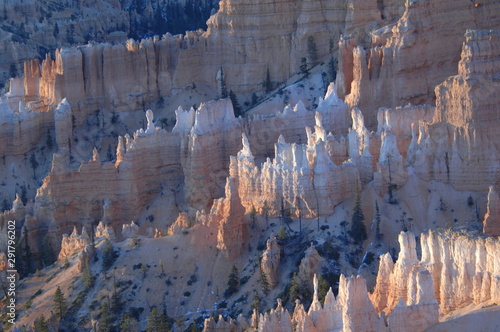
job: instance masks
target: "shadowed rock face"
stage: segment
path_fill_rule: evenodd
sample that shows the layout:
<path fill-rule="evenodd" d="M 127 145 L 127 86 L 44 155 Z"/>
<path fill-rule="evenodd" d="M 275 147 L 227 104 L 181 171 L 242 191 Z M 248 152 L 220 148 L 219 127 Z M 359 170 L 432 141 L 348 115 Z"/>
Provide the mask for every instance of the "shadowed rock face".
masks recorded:
<path fill-rule="evenodd" d="M 474 7 L 469 0 L 453 1 L 407 1 L 405 12 L 396 24 L 387 26 L 373 32 L 371 47 L 358 47 L 352 39 L 345 37 L 340 43 L 340 54 L 338 82 L 339 96 L 343 98 L 352 106 L 357 105 L 365 115 L 367 128 L 375 128 L 377 110 L 381 107 L 390 107 L 427 104 L 435 104 L 439 92 L 434 93 L 434 87 L 450 76 L 455 74 L 460 55 L 464 35 L 467 29 L 500 29 L 500 19 L 494 14 L 500 10 L 500 4 L 496 1 L 482 1 L 479 6 Z"/>
<path fill-rule="evenodd" d="M 22 1 L 6 0 L 1 4 L 0 15 L 2 22 L 0 29 L 0 84 L 1 88 L 9 77 L 22 77 L 23 62 L 37 57 L 44 58 L 47 52 L 53 53 L 56 48 L 85 44 L 89 42 L 107 42 L 112 43 L 125 42 L 127 38 L 139 39 L 164 34 L 168 31 L 173 34 L 184 33 L 188 30 L 206 29 L 206 21 L 209 17 L 213 9 L 217 8 L 217 0 L 197 0 L 193 7 L 186 11 L 187 4 L 185 0 L 178 0 L 166 2 L 157 0 L 140 1 L 130 0 L 94 0 L 44 1 L 26 0 Z"/>

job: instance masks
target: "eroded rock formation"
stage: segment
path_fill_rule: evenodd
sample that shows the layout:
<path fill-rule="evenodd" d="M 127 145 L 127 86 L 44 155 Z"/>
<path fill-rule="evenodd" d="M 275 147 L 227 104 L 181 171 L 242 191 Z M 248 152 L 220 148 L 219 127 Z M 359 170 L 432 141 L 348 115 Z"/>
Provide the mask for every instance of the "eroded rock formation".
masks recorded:
<path fill-rule="evenodd" d="M 266 277 L 270 287 L 275 287 L 279 282 L 279 271 L 281 256 L 281 248 L 277 241 L 276 237 L 267 240 L 266 245 L 266 250 L 263 252 L 261 262 L 261 268 Z"/>
<path fill-rule="evenodd" d="M 500 200 L 497 192 L 495 191 L 493 186 L 490 186 L 488 196 L 487 212 L 484 218 L 483 227 L 483 232 L 491 236 L 500 236 Z"/>
<path fill-rule="evenodd" d="M 90 238 L 85 228 L 82 228 L 81 234 L 79 235 L 76 227 L 75 226 L 71 235 L 64 234 L 62 238 L 61 249 L 58 256 L 58 259 L 61 260 L 71 255 L 84 249 L 90 242 Z"/>
<path fill-rule="evenodd" d="M 420 123 L 417 141 L 410 145 L 409 156 L 416 172 L 420 177 L 449 183 L 459 190 L 487 191 L 490 185 L 498 185 L 500 180 L 499 170 L 494 165 L 498 165 L 500 152 L 494 143 L 498 134 L 499 113 L 497 106 L 500 101 L 500 96 L 497 92 L 500 88 L 500 84 L 495 77 L 499 72 L 500 37 L 498 31 L 483 31 L 467 30 L 458 69 L 458 75 L 450 77 L 436 88 L 436 109 L 432 123 L 428 124 Z"/>
<path fill-rule="evenodd" d="M 312 304 L 307 312 L 298 300 L 291 318 L 279 301 L 276 309 L 269 313 L 258 316 L 254 314 L 250 325 L 260 331 L 301 331 L 305 332 L 334 331 L 423 331 L 439 322 L 440 312 L 446 314 L 473 303 L 478 304 L 490 300 L 498 301 L 500 295 L 498 281 L 499 270 L 495 258 L 500 248 L 500 242 L 491 238 L 472 238 L 462 235 L 447 233 L 430 232 L 421 234 L 422 259 L 418 261 L 415 248 L 415 236 L 411 233 L 401 233 L 399 237 L 400 251 L 396 264 L 392 264 L 392 259 L 388 253 L 382 256 L 375 291 L 368 295 L 365 279 L 360 276 L 345 277 L 341 275 L 338 295 L 337 299 L 329 289 L 323 306 L 318 300 L 318 281 L 314 275 L 314 292 Z M 240 332 L 239 324 L 232 323 L 231 327 Z"/>
<path fill-rule="evenodd" d="M 406 10 L 396 24 L 387 26 L 372 32 L 371 48 L 366 49 L 357 46 L 355 41 L 347 37 L 340 41 L 339 49 L 342 54 L 339 64 L 341 73 L 337 80 L 340 97 L 346 96 L 346 100 L 351 106 L 356 105 L 364 112 L 369 128 L 375 128 L 376 112 L 381 107 L 391 107 L 422 104 L 434 104 L 434 87 L 456 72 L 463 36 L 467 29 L 499 29 L 500 21 L 493 13 L 500 10 L 499 3 L 495 1 L 484 1 L 474 7 L 469 0 L 460 1 L 440 1 L 433 3 L 426 1 L 406 1 Z M 440 38 L 444 33 L 447 38 Z"/>

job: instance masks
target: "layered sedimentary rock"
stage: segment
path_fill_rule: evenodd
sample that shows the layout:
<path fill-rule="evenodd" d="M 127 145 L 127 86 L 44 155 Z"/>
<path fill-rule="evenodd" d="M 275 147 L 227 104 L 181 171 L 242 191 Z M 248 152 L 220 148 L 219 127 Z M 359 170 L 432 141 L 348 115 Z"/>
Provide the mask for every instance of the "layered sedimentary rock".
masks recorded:
<path fill-rule="evenodd" d="M 406 11 L 396 24 L 387 26 L 373 32 L 371 48 L 365 49 L 357 46 L 355 42 L 347 37 L 340 42 L 340 50 L 343 55 L 340 59 L 339 67 L 342 72 L 337 81 L 341 98 L 346 95 L 346 101 L 351 105 L 356 105 L 365 113 L 368 128 L 375 128 L 376 113 L 379 107 L 395 107 L 410 104 L 434 104 L 434 87 L 456 72 L 463 36 L 466 29 L 499 29 L 500 19 L 494 14 L 500 10 L 498 1 L 483 1 L 474 7 L 469 0 L 460 1 L 406 1 Z"/>
<path fill-rule="evenodd" d="M 146 131 L 141 130 L 135 133 L 134 138 L 125 137 L 126 143 L 121 138 L 117 153 L 119 157 L 116 163 L 101 163 L 98 153 L 94 151 L 93 159 L 87 164 L 82 164 L 78 171 L 71 171 L 65 168 L 60 156 L 55 154 L 51 171 L 38 191 L 35 199 L 34 216 L 40 223 L 48 226 L 51 232 L 61 235 L 74 225 L 87 225 L 101 220 L 121 229 L 121 223 L 136 219 L 139 214 L 152 199 L 161 192 L 162 186 L 176 190 L 178 183 L 182 182 L 183 174 L 181 169 L 179 152 L 180 140 L 178 136 L 154 127 L 151 113 L 148 113 L 148 123 Z"/>
<path fill-rule="evenodd" d="M 266 250 L 263 252 L 261 262 L 261 268 L 270 286 L 271 287 L 275 287 L 279 282 L 279 271 L 281 256 L 281 248 L 278 243 L 277 239 L 275 237 L 271 239 L 268 239 L 266 243 Z"/>
<path fill-rule="evenodd" d="M 498 240 L 491 238 L 472 238 L 462 235 L 430 232 L 421 234 L 422 259 L 418 261 L 416 256 L 415 245 L 415 239 L 412 233 L 400 234 L 399 238 L 401 251 L 398 259 L 391 272 L 391 264 L 387 255 L 382 257 L 375 290 L 371 297 L 377 310 L 382 310 L 387 313 L 404 312 L 400 306 L 404 305 L 421 304 L 427 313 L 423 315 L 428 319 L 437 322 L 437 302 L 441 312 L 445 314 L 473 303 L 477 304 L 491 299 L 497 300 L 499 295 L 498 288 L 498 277 L 500 272 L 494 258 L 500 249 Z M 431 310 L 434 305 L 436 308 Z"/>
<path fill-rule="evenodd" d="M 483 232 L 491 236 L 500 236 L 500 200 L 498 194 L 494 189 L 493 186 L 490 186 L 488 197 L 487 211 L 484 218 L 483 227 Z"/>
<path fill-rule="evenodd" d="M 223 196 L 225 179 L 228 175 L 229 156 L 236 153 L 240 148 L 239 139 L 241 133 L 240 122 L 235 118 L 232 105 L 229 99 L 220 100 L 201 105 L 199 110 L 177 111 L 179 120 L 172 131 L 173 134 L 180 134 L 180 156 L 184 174 L 186 202 L 192 207 L 199 210 L 204 209 L 209 209 L 213 199 Z"/>
<path fill-rule="evenodd" d="M 293 207 L 296 214 L 313 215 L 324 215 L 331 214 L 333 207 L 354 194 L 355 186 L 359 178 L 357 168 L 351 162 L 336 166 L 329 155 L 325 135 L 321 137 L 315 135 L 308 129 L 308 145 L 286 143 L 281 136 L 275 146 L 275 159 L 266 161 L 259 168 L 256 164 L 246 136 L 243 136 L 243 148 L 236 157 L 231 158 L 230 173 L 239 179 L 239 186 L 238 191 L 244 206 L 249 211 L 254 207 L 260 210 L 266 209 L 272 214 L 277 214 L 284 205 Z"/>
<path fill-rule="evenodd" d="M 242 205 L 236 189 L 235 181 L 232 177 L 227 178 L 225 193 L 225 197 L 214 201 L 212 209 L 212 215 L 215 215 L 219 224 L 217 239 L 217 246 L 228 259 L 232 259 L 239 256 L 242 253 L 244 246 L 248 234 L 244 218 L 245 211 Z"/>
<path fill-rule="evenodd" d="M 498 31 L 483 31 L 467 30 L 458 69 L 458 75 L 450 77 L 436 88 L 436 109 L 432 124 L 420 124 L 417 138 L 410 146 L 408 155 L 418 175 L 427 180 L 433 179 L 451 184 L 459 190 L 487 191 L 490 185 L 497 186 L 500 182 L 498 165 L 500 153 L 495 143 L 500 121 L 500 113 L 497 106 L 500 101 L 500 96 L 497 92 L 500 88 L 500 84 L 496 78 L 499 73 L 500 36 Z"/>
<path fill-rule="evenodd" d="M 82 228 L 81 234 L 79 235 L 76 227 L 75 226 L 71 235 L 64 234 L 62 238 L 61 249 L 58 256 L 58 259 L 61 260 L 71 255 L 84 249 L 90 242 L 90 238 L 85 228 Z"/>
<path fill-rule="evenodd" d="M 500 271 L 496 259 L 500 248 L 498 239 L 488 238 L 472 238 L 462 235 L 447 233 L 436 233 L 431 231 L 421 235 L 422 260 L 417 260 L 415 238 L 412 233 L 400 233 L 400 253 L 395 265 L 388 253 L 382 256 L 375 291 L 368 295 L 365 279 L 360 276 L 346 277 L 341 275 L 338 295 L 337 299 L 329 289 L 323 306 L 318 300 L 318 281 L 314 275 L 314 293 L 312 303 L 308 311 L 297 301 L 292 318 L 279 302 L 275 310 L 259 316 L 254 312 L 250 325 L 259 331 L 300 331 L 304 332 L 337 331 L 423 331 L 439 322 L 440 312 L 445 314 L 470 304 L 479 304 L 489 300 L 498 301 L 500 296 L 498 280 Z M 233 323 L 231 327 L 239 332 L 238 324 Z"/>
<path fill-rule="evenodd" d="M 48 110 L 37 112 L 33 112 L 23 106 L 22 103 L 8 100 L 9 96 L 13 96 L 16 92 L 11 92 L 9 95 L 0 97 L 0 108 L 1 112 L 0 121 L 0 152 L 2 156 L 19 156 L 32 150 L 39 142 L 42 137 L 47 134 L 47 131 L 54 128 L 54 110 Z"/>
<path fill-rule="evenodd" d="M 225 83 L 236 92 L 245 93 L 259 90 L 268 70 L 273 82 L 282 82 L 299 71 L 301 58 L 308 58 L 308 63 L 314 65 L 327 57 L 330 40 L 336 48 L 336 42 L 346 27 L 346 21 L 352 22 L 352 16 L 348 16 L 348 2 L 314 1 L 283 1 L 276 3 L 265 0 L 257 2 L 246 0 L 242 1 L 223 1 L 218 12 L 209 19 L 207 32 L 189 32 L 182 36 L 166 35 L 162 38 L 147 39 L 138 43 L 130 41 L 125 44 L 94 44 L 56 51 L 54 60 L 46 59 L 40 68 L 36 61 L 29 64 L 25 72 L 24 103 L 37 101 L 37 107 L 52 107 L 66 97 L 73 108 L 77 126 L 96 109 L 104 108 L 118 111 L 130 111 L 140 109 L 161 97 L 169 96 L 173 88 L 182 88 L 195 82 L 218 89 L 217 72 L 224 66 Z M 382 15 L 366 17 L 365 22 L 373 22 L 377 27 L 396 19 L 396 15 Z M 397 7 L 401 7 L 400 1 L 391 1 L 387 8 L 394 7 L 390 12 L 398 12 Z M 349 24 L 350 33 L 356 34 L 360 27 L 356 24 Z M 310 45 L 311 41 L 315 46 L 316 52 L 311 52 Z M 271 65 L 268 59 L 281 59 Z"/>

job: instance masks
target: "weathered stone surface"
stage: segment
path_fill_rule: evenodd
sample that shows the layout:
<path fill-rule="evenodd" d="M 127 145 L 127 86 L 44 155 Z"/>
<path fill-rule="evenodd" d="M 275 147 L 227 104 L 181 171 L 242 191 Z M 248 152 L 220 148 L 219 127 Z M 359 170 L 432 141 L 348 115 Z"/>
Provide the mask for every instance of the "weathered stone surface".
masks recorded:
<path fill-rule="evenodd" d="M 458 70 L 458 75 L 450 77 L 436 88 L 436 107 L 433 123 L 419 125 L 418 141 L 410 145 L 409 157 L 417 175 L 427 180 L 433 179 L 451 184 L 458 190 L 486 191 L 489 185 L 500 185 L 500 173 L 496 166 L 500 159 L 500 152 L 494 143 L 498 134 L 498 126 L 500 113 L 497 106 L 500 101 L 500 96 L 497 92 L 500 88 L 500 84 L 495 77 L 498 75 L 500 47 L 500 37 L 498 31 L 480 31 L 468 30 L 466 34 Z"/>
<path fill-rule="evenodd" d="M 139 226 L 133 221 L 132 220 L 130 224 L 123 224 L 122 227 L 122 236 L 125 238 L 132 238 L 137 235 L 138 235 L 139 231 Z"/>
<path fill-rule="evenodd" d="M 467 29 L 498 29 L 500 25 L 499 18 L 492 13 L 499 11 L 499 3 L 495 1 L 485 1 L 473 9 L 469 0 L 459 1 L 440 1 L 433 3 L 426 1 L 406 1 L 406 9 L 403 15 L 395 25 L 385 27 L 373 32 L 371 48 L 357 47 L 355 42 L 348 38 L 343 39 L 339 46 L 343 54 L 339 63 L 340 71 L 347 71 L 338 76 L 339 96 L 346 96 L 346 101 L 352 106 L 356 105 L 365 113 L 367 128 L 375 128 L 375 118 L 378 107 L 392 107 L 408 105 L 434 104 L 434 87 L 456 72 L 463 36 Z M 447 38 L 438 38 L 445 35 Z"/>
<path fill-rule="evenodd" d="M 484 218 L 483 227 L 483 232 L 491 236 L 500 236 L 500 200 L 498 194 L 494 189 L 493 186 L 490 186 L 488 197 L 487 211 Z"/>
<path fill-rule="evenodd" d="M 80 236 L 75 226 L 71 235 L 64 234 L 62 238 L 61 249 L 58 256 L 58 259 L 61 260 L 77 252 L 81 251 L 90 243 L 90 239 L 87 232 L 84 227 L 82 230 L 82 234 Z"/>
<path fill-rule="evenodd" d="M 227 178 L 225 193 L 225 197 L 214 201 L 211 212 L 211 214 L 215 216 L 219 223 L 219 226 L 217 238 L 217 246 L 228 259 L 233 259 L 242 253 L 247 236 L 247 231 L 244 218 L 245 211 L 242 205 L 236 189 L 235 181 L 232 177 Z"/>
<path fill-rule="evenodd" d="M 281 249 L 275 236 L 271 239 L 268 239 L 266 243 L 266 250 L 263 252 L 261 262 L 261 268 L 266 277 L 270 287 L 275 287 L 279 282 L 279 271 L 281 256 Z"/>

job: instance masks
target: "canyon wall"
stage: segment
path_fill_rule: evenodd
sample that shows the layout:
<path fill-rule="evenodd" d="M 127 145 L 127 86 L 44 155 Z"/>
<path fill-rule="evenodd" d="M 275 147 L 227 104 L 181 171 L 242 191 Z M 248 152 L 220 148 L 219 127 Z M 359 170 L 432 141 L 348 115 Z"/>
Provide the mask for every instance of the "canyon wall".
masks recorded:
<path fill-rule="evenodd" d="M 487 191 L 490 185 L 498 186 L 500 182 L 499 163 L 500 152 L 495 143 L 498 135 L 498 129 L 500 112 L 498 110 L 500 84 L 497 78 L 499 72 L 500 37 L 498 31 L 483 31 L 467 30 L 458 69 L 458 75 L 452 76 L 436 87 L 436 109 L 432 123 L 420 124 L 418 138 L 409 146 L 409 157 L 416 172 L 420 177 L 449 183 L 459 190 Z"/>
<path fill-rule="evenodd" d="M 375 128 L 377 110 L 381 107 L 389 107 L 404 106 L 408 104 L 418 105 L 427 104 L 434 105 L 436 97 L 434 87 L 450 76 L 455 75 L 464 34 L 467 29 L 500 29 L 500 20 L 496 14 L 500 9 L 500 4 L 496 1 L 482 1 L 477 3 L 473 1 L 462 0 L 458 1 L 406 1 L 406 10 L 397 23 L 373 31 L 371 45 L 367 47 L 358 46 L 357 42 L 346 35 L 340 42 L 339 74 L 337 78 L 339 96 L 352 106 L 357 105 L 365 115 L 368 128 Z"/>
<path fill-rule="evenodd" d="M 411 233 L 400 233 L 399 238 L 400 252 L 395 264 L 388 252 L 380 257 L 380 266 L 374 293 L 368 293 L 365 280 L 362 276 L 340 277 L 338 297 L 334 296 L 331 289 L 327 292 L 323 306 L 318 299 L 318 281 L 314 276 L 314 292 L 312 304 L 307 312 L 298 300 L 292 315 L 284 309 L 279 299 L 276 309 L 258 316 L 255 311 L 250 323 L 226 322 L 234 331 L 243 331 L 249 325 L 257 331 L 308 331 L 423 331 L 439 322 L 440 315 L 445 315 L 472 304 L 491 303 L 500 301 L 499 282 L 500 270 L 495 258 L 499 254 L 500 242 L 496 239 L 489 237 L 471 237 L 454 233 L 428 231 L 420 236 L 422 259 L 417 258 L 415 236 Z M 204 331 L 213 331 L 207 319 Z"/>

